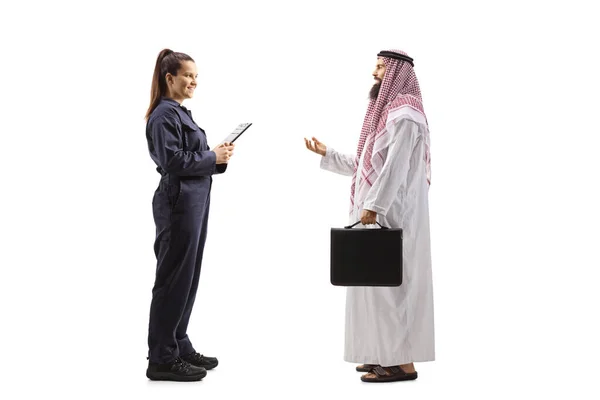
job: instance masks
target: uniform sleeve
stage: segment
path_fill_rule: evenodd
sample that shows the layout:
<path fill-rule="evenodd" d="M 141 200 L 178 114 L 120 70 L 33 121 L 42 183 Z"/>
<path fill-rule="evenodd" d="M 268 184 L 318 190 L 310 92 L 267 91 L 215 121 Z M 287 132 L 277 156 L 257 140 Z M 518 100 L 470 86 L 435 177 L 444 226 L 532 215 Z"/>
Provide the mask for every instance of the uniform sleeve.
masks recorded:
<path fill-rule="evenodd" d="M 168 112 L 155 118 L 150 124 L 150 134 L 153 145 L 158 161 L 159 166 L 168 173 L 180 176 L 208 176 L 214 174 L 216 169 L 216 155 L 212 150 L 202 151 L 183 151 L 183 145 L 182 128 L 177 116 L 172 112 Z"/>
<path fill-rule="evenodd" d="M 394 137 L 389 147 L 388 153 L 380 174 L 376 179 L 366 196 L 363 209 L 374 211 L 382 215 L 386 214 L 401 189 L 406 187 L 410 165 L 410 160 L 414 146 L 418 133 L 418 127 L 416 123 L 407 119 L 402 119 L 395 127 L 396 131 Z"/>
<path fill-rule="evenodd" d="M 215 175 L 216 174 L 221 174 L 225 172 L 227 168 L 228 164 L 226 163 L 224 164 L 220 164 L 216 165 Z"/>
<path fill-rule="evenodd" d="M 352 176 L 354 172 L 354 162 L 355 156 L 352 155 L 342 154 L 327 146 L 326 155 L 321 158 L 320 167 L 325 170 L 347 176 Z"/>

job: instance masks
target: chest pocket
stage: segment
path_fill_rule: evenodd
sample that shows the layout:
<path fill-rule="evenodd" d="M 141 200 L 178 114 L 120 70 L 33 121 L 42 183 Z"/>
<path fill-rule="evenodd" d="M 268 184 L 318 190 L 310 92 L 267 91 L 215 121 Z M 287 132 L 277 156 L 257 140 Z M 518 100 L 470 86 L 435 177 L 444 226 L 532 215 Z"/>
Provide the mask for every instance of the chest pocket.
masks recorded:
<path fill-rule="evenodd" d="M 182 124 L 184 146 L 184 150 L 189 151 L 199 151 L 208 150 L 208 146 L 204 132 L 194 124 L 186 124 Z"/>

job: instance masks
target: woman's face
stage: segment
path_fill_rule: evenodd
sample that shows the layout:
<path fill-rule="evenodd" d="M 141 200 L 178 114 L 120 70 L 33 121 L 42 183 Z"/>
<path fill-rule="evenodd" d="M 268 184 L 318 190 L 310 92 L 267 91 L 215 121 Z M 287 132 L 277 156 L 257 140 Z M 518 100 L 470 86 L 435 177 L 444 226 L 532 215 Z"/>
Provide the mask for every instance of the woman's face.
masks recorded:
<path fill-rule="evenodd" d="M 195 63 L 191 61 L 183 61 L 178 71 L 176 77 L 167 72 L 166 76 L 167 86 L 169 91 L 168 96 L 181 103 L 184 99 L 192 98 L 196 87 L 196 79 L 198 75 Z"/>

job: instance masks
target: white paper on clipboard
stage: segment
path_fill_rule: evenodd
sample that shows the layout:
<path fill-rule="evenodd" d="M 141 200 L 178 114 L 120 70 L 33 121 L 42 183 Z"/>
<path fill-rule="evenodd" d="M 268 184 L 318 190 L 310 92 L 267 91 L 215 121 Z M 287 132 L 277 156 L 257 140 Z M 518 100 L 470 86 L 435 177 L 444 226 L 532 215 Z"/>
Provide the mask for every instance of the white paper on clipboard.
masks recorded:
<path fill-rule="evenodd" d="M 218 144 L 220 145 L 224 143 L 232 143 L 240 137 L 252 124 L 253 123 L 241 123 L 236 127 L 232 133 L 231 133 L 222 141 Z"/>

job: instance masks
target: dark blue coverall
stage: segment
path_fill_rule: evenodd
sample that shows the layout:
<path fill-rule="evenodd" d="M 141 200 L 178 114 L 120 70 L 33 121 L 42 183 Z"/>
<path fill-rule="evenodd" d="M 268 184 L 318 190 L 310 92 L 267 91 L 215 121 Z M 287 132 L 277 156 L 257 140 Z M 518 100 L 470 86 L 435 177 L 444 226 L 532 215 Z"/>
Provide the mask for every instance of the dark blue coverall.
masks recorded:
<path fill-rule="evenodd" d="M 153 213 L 156 226 L 156 236 L 154 248 L 157 259 L 157 266 L 149 319 L 149 362 L 168 363 L 180 356 L 185 356 L 195 351 L 187 335 L 187 328 L 197 291 L 208 221 L 212 175 L 226 171 L 226 164 L 216 165 L 216 154 L 210 150 L 205 133 L 192 119 L 191 112 L 174 100 L 164 97 L 148 119 L 146 133 L 150 155 L 157 165 L 157 171 L 162 175 L 153 199 Z"/>

